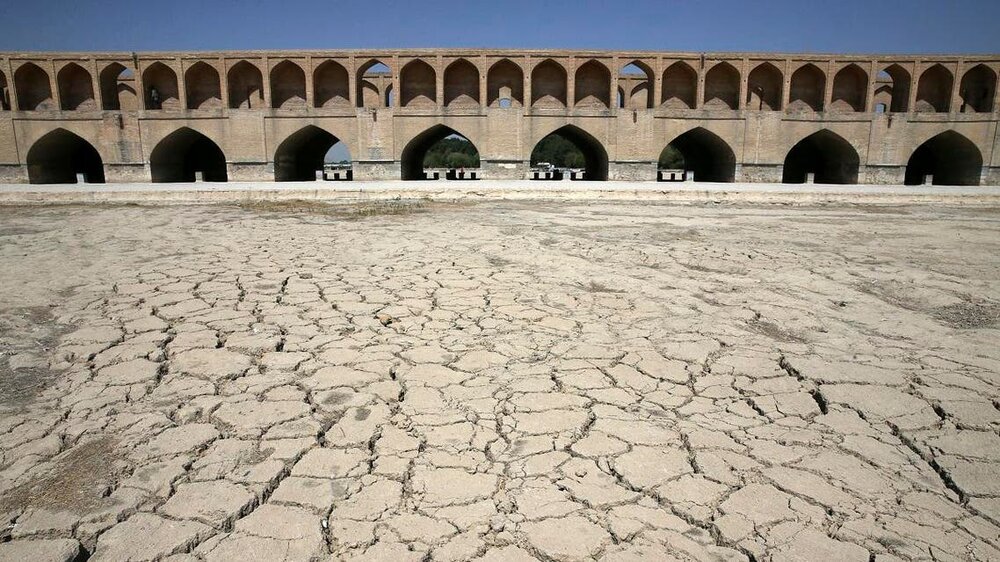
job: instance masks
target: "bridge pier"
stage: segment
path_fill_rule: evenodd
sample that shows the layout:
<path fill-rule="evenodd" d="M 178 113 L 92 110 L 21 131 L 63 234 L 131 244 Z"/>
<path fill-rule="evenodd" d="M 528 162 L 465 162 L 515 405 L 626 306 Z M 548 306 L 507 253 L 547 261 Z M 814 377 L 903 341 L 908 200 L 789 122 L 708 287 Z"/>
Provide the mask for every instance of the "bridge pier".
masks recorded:
<path fill-rule="evenodd" d="M 481 175 L 482 179 L 495 180 L 522 180 L 528 177 L 530 170 L 530 166 L 529 162 L 517 160 L 494 160 L 480 159 Z"/>
<path fill-rule="evenodd" d="M 353 163 L 353 179 L 364 181 L 366 180 L 373 181 L 398 180 L 401 176 L 401 162 L 390 160 L 355 160 Z"/>
<path fill-rule="evenodd" d="M 273 163 L 233 162 L 227 162 L 227 171 L 228 181 L 274 181 L 274 168 Z"/>
<path fill-rule="evenodd" d="M 781 183 L 783 174 L 783 166 L 780 164 L 761 164 L 743 164 L 738 166 L 737 173 L 735 179 L 740 182 L 767 183 Z"/>
<path fill-rule="evenodd" d="M 613 161 L 608 163 L 608 180 L 617 181 L 656 181 L 657 177 L 657 162 L 653 161 Z"/>
<path fill-rule="evenodd" d="M 26 165 L 15 165 L 0 165 L 0 183 L 28 183 L 28 174 Z"/>
<path fill-rule="evenodd" d="M 859 183 L 875 184 L 898 185 L 904 183 L 906 166 L 892 165 L 869 164 L 863 167 L 863 172 L 859 169 Z"/>

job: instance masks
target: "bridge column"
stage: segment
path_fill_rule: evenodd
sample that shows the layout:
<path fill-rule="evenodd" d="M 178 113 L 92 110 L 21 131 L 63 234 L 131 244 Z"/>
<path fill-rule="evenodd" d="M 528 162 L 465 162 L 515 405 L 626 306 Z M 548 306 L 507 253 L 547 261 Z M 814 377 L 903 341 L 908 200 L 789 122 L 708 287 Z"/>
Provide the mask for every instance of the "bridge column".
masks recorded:
<path fill-rule="evenodd" d="M 93 92 L 97 110 L 103 110 L 104 107 L 103 102 L 103 93 L 100 86 L 98 66 L 95 58 L 91 58 L 89 62 Z"/>
<path fill-rule="evenodd" d="M 964 70 L 964 61 L 962 59 L 956 63 L 952 70 L 954 76 L 949 106 L 949 113 L 958 113 L 961 108 L 962 100 L 960 95 L 962 74 Z"/>
<path fill-rule="evenodd" d="M 823 111 L 826 112 L 830 110 L 830 106 L 832 102 L 833 85 L 835 73 L 835 60 L 830 60 L 827 64 L 826 73 L 825 90 L 823 100 Z"/>
<path fill-rule="evenodd" d="M 663 63 L 661 57 L 657 57 L 654 61 L 653 66 L 652 91 L 653 101 L 652 108 L 657 108 L 661 104 L 662 90 L 662 83 Z"/>
<path fill-rule="evenodd" d="M 263 57 L 262 72 L 262 83 L 264 98 L 264 104 L 266 108 L 272 108 L 272 101 L 270 77 L 271 71 L 268 55 Z"/>
<path fill-rule="evenodd" d="M 524 109 L 523 113 L 530 113 L 530 109 L 532 104 L 532 99 L 531 76 L 533 69 L 530 56 L 524 58 L 523 73 L 523 100 L 522 109 Z"/>
<path fill-rule="evenodd" d="M 305 79 L 305 85 L 306 107 L 310 109 L 314 107 L 314 98 L 315 100 L 314 92 L 313 69 L 313 62 L 311 56 L 306 56 L 304 65 Z"/>
<path fill-rule="evenodd" d="M 909 113 L 915 113 L 915 109 L 920 73 L 922 70 L 922 64 L 919 59 L 914 62 L 910 71 L 910 86 L 908 104 L 907 108 Z"/>
<path fill-rule="evenodd" d="M 49 63 L 50 70 L 48 73 L 49 77 L 51 94 L 55 110 L 61 110 L 62 107 L 61 102 L 61 93 L 58 88 L 57 71 L 54 60 L 50 60 Z"/>
<path fill-rule="evenodd" d="M 874 100 L 878 69 L 878 64 L 876 60 L 871 60 L 869 70 L 868 89 L 865 104 L 865 111 L 870 112 L 875 112 Z M 887 107 L 887 113 L 889 110 Z"/>
<path fill-rule="evenodd" d="M 444 105 L 444 100 L 445 96 L 444 91 L 444 72 L 443 57 L 439 55 L 435 57 L 434 65 L 435 75 L 435 101 L 436 105 L 440 110 Z"/>
<path fill-rule="evenodd" d="M 489 66 L 486 55 L 481 55 L 479 61 L 478 67 L 479 71 L 479 100 L 480 108 L 484 108 L 488 106 L 487 81 L 487 77 Z"/>
<path fill-rule="evenodd" d="M 790 100 L 791 67 L 791 61 L 785 58 L 783 65 L 783 71 L 781 107 L 782 110 L 786 110 Z"/>
<path fill-rule="evenodd" d="M 699 66 L 697 73 L 695 109 L 700 109 L 704 106 L 705 86 L 705 68 L 706 64 L 704 55 L 701 55 Z"/>
<path fill-rule="evenodd" d="M 401 107 L 402 92 L 401 88 L 399 56 L 394 54 L 392 57 L 392 68 L 390 69 L 391 81 L 391 85 L 393 89 L 392 103 L 392 107 L 395 111 Z M 381 95 L 385 95 L 384 90 Z"/>
<path fill-rule="evenodd" d="M 358 69 L 356 63 L 356 58 L 354 55 L 350 55 L 348 59 L 348 96 L 351 107 L 356 108 L 358 107 L 358 83 L 357 79 Z"/>
<path fill-rule="evenodd" d="M 620 73 L 618 56 L 616 55 L 612 57 L 611 72 L 609 105 L 613 115 L 618 113 L 618 99 L 619 77 Z M 627 94 L 623 94 L 623 105 L 627 105 Z"/>
<path fill-rule="evenodd" d="M 748 81 L 749 77 L 749 69 L 750 65 L 747 57 L 742 58 L 742 65 L 740 72 L 741 79 L 740 84 L 739 97 L 737 105 L 737 109 L 745 110 L 747 107 Z"/>
<path fill-rule="evenodd" d="M 566 105 L 567 109 L 575 108 L 575 92 L 576 70 L 576 62 L 575 57 L 570 57 L 567 66 Z"/>
<path fill-rule="evenodd" d="M 230 102 L 228 82 L 228 68 L 225 57 L 220 57 L 218 62 L 220 77 L 220 95 L 222 102 L 222 108 L 227 111 L 230 106 Z"/>
<path fill-rule="evenodd" d="M 174 62 L 176 63 L 176 67 L 178 90 L 178 96 L 181 110 L 186 111 L 188 107 L 188 103 L 185 77 L 186 69 L 183 60 L 179 57 L 177 57 Z"/>

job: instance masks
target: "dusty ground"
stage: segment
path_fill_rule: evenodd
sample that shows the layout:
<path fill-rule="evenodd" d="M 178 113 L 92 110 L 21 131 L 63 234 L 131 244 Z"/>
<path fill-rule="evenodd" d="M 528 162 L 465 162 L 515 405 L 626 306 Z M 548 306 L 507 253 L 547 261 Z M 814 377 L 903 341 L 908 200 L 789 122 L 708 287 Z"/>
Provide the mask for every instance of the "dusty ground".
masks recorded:
<path fill-rule="evenodd" d="M 239 207 L 79 207 L 0 209 L 0 560 L 187 560 L 530 560 L 998 560 L 1000 547 L 1000 210 L 917 207 L 759 208 L 534 202 L 380 207 L 328 213 L 312 204 Z"/>

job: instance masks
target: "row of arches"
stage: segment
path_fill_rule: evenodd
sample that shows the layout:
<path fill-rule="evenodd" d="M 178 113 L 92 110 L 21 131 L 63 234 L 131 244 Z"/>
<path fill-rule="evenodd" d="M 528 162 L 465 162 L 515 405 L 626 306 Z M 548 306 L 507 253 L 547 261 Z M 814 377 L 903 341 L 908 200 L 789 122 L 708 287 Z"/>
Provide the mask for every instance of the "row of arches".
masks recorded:
<path fill-rule="evenodd" d="M 770 62 L 760 62 L 747 74 L 745 99 L 741 100 L 741 72 L 729 62 L 717 62 L 704 71 L 702 93 L 699 100 L 699 73 L 687 61 L 677 61 L 665 69 L 660 77 L 660 100 L 653 100 L 655 75 L 651 67 L 636 59 L 618 70 L 621 78 L 616 100 L 611 100 L 611 68 L 593 58 L 576 67 L 572 79 L 573 99 L 569 99 L 571 78 L 565 67 L 554 59 L 546 59 L 532 67 L 530 77 L 531 100 L 526 100 L 523 68 L 508 58 L 496 62 L 486 71 L 485 94 L 481 94 L 479 67 L 460 57 L 444 68 L 440 89 L 434 66 L 420 59 L 411 60 L 399 69 L 401 107 L 435 106 L 440 101 L 446 107 L 521 106 L 526 104 L 541 108 L 596 107 L 652 108 L 658 105 L 677 108 L 735 109 L 807 111 L 900 112 L 910 111 L 911 74 L 899 64 L 886 65 L 873 79 L 859 64 L 851 63 L 835 72 L 828 91 L 826 73 L 815 64 L 806 63 L 793 70 L 786 83 L 783 71 Z M 222 82 L 218 69 L 200 60 L 185 69 L 183 105 L 176 71 L 164 62 L 154 62 L 142 70 L 142 104 L 145 109 L 207 109 L 223 107 Z M 311 103 L 316 108 L 393 106 L 393 78 L 387 65 L 374 59 L 358 68 L 357 90 L 352 97 L 348 68 L 333 60 L 324 61 L 313 69 Z M 55 107 L 48 72 L 30 61 L 18 67 L 12 80 L 20 110 L 98 110 L 91 73 L 75 61 L 64 65 L 55 75 L 60 107 Z M 258 109 L 266 105 L 264 76 L 258 65 L 242 59 L 226 71 L 229 109 Z M 306 71 L 293 60 L 281 60 L 269 71 L 270 107 L 284 109 L 308 106 Z M 949 68 L 936 63 L 922 71 L 915 87 L 914 112 L 949 112 L 956 79 Z M 963 73 L 958 92 L 961 112 L 993 112 L 998 75 L 989 66 L 979 63 Z M 137 108 L 133 71 L 118 63 L 110 63 L 98 73 L 102 110 Z M 11 109 L 6 77 L 0 73 L 3 109 Z M 869 107 L 869 81 L 874 80 L 874 96 Z"/>
<path fill-rule="evenodd" d="M 228 181 L 226 159 L 220 147 L 206 136 L 187 127 L 182 127 L 159 142 L 149 156 L 152 182 L 192 182 L 199 178 L 211 182 Z M 860 158 L 853 146 L 837 134 L 823 129 L 804 138 L 790 149 L 784 161 L 782 182 L 789 183 L 853 184 L 858 182 Z M 103 163 L 97 150 L 83 138 L 64 129 L 57 129 L 40 138 L 29 150 L 26 159 L 30 183 L 75 183 L 80 175 L 89 183 L 104 183 Z M 935 185 L 979 185 L 983 157 L 974 143 L 955 131 L 945 131 L 926 141 L 913 152 L 906 167 L 905 184 L 922 184 L 931 175 Z M 736 160 L 734 151 L 723 139 L 699 126 L 675 138 L 664 150 L 660 157 L 661 167 L 679 167 L 694 174 L 695 181 L 730 182 L 735 180 Z M 315 179 L 315 172 L 323 168 L 324 158 L 339 139 L 319 127 L 309 125 L 292 134 L 279 144 L 274 155 L 275 181 L 306 181 Z M 540 141 L 536 148 L 555 135 L 569 142 L 581 153 L 586 180 L 606 180 L 608 176 L 608 154 L 599 141 L 587 132 L 572 125 L 566 125 Z M 407 143 L 401 154 L 401 177 L 405 180 L 424 179 L 424 159 L 435 142 L 461 134 L 444 125 L 435 125 Z M 674 164 L 663 164 L 666 159 Z"/>

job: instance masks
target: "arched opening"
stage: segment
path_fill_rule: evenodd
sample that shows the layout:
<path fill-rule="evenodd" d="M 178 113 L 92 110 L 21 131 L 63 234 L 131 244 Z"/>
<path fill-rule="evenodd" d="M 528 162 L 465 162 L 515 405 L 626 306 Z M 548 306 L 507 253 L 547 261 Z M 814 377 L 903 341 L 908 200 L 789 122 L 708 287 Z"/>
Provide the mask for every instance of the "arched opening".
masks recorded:
<path fill-rule="evenodd" d="M 479 72 L 475 65 L 464 59 L 458 59 L 447 66 L 444 71 L 444 105 L 450 107 L 476 107 L 480 105 L 479 86 Z"/>
<path fill-rule="evenodd" d="M 783 78 L 781 71 L 770 63 L 764 62 L 753 69 L 748 76 L 747 103 L 747 109 L 761 111 L 776 111 L 781 109 Z"/>
<path fill-rule="evenodd" d="M 697 182 L 733 182 L 735 178 L 735 168 L 736 160 L 734 152 L 724 140 L 717 135 L 699 126 L 679 136 L 669 143 L 660 154 L 658 165 L 659 170 L 683 170 L 687 179 L 692 179 Z"/>
<path fill-rule="evenodd" d="M 312 181 L 316 179 L 317 173 L 324 174 L 328 164 L 332 168 L 344 171 L 346 179 L 350 179 L 350 156 L 345 145 L 330 133 L 315 126 L 309 125 L 287 137 L 278 147 L 274 156 L 274 165 L 275 181 Z"/>
<path fill-rule="evenodd" d="M 25 63 L 14 72 L 14 82 L 19 111 L 41 111 L 53 109 L 53 103 L 51 87 L 48 74 L 38 66 L 33 63 Z"/>
<path fill-rule="evenodd" d="M 478 172 L 467 169 L 480 167 L 479 151 L 468 139 L 453 129 L 443 125 L 436 125 L 413 138 L 402 151 L 401 164 L 402 180 L 440 179 L 443 170 L 445 179 L 478 179 Z"/>
<path fill-rule="evenodd" d="M 947 113 L 949 110 L 951 94 L 953 87 L 953 77 L 951 72 L 940 64 L 936 64 L 923 72 L 919 80 L 916 99 L 915 112 L 936 112 Z"/>
<path fill-rule="evenodd" d="M 987 113 L 992 112 L 996 88 L 997 75 L 993 70 L 982 64 L 978 64 L 964 74 L 960 88 L 960 94 L 962 98 L 961 112 Z"/>
<path fill-rule="evenodd" d="M 654 104 L 652 86 L 655 76 L 651 68 L 640 61 L 636 60 L 624 66 L 621 70 L 619 77 L 619 83 L 623 85 L 621 92 L 624 103 L 618 106 L 622 108 L 626 107 L 634 109 L 652 108 Z"/>
<path fill-rule="evenodd" d="M 696 105 L 697 83 L 698 77 L 694 69 L 685 62 L 679 61 L 669 66 L 664 72 L 661 99 L 661 104 L 671 108 L 687 108 L 694 109 Z"/>
<path fill-rule="evenodd" d="M 11 108 L 9 94 L 9 86 L 6 77 L 3 72 L 0 72 L 0 110 L 9 111 Z"/>
<path fill-rule="evenodd" d="M 283 109 L 302 108 L 306 107 L 306 91 L 305 74 L 301 67 L 295 63 L 288 60 L 284 60 L 273 67 L 270 73 L 272 108 Z"/>
<path fill-rule="evenodd" d="M 257 66 L 244 60 L 238 62 L 229 69 L 228 74 L 229 105 L 230 109 L 264 109 L 264 90 L 262 73 Z"/>
<path fill-rule="evenodd" d="M 401 97 L 400 102 L 402 107 L 434 106 L 437 102 L 436 74 L 433 68 L 426 62 L 417 59 L 410 62 L 403 67 L 400 74 L 401 88 Z"/>
<path fill-rule="evenodd" d="M 551 59 L 547 59 L 534 68 L 531 75 L 531 101 L 532 107 L 545 108 L 562 108 L 567 106 L 567 73 L 563 67 Z"/>
<path fill-rule="evenodd" d="M 575 94 L 574 105 L 578 107 L 597 107 L 610 108 L 610 73 L 606 66 L 594 60 L 590 60 L 577 68 L 575 75 Z"/>
<path fill-rule="evenodd" d="M 82 174 L 84 183 L 105 183 L 102 159 L 96 149 L 87 141 L 75 134 L 60 128 L 48 133 L 35 142 L 29 150 L 26 157 L 29 181 L 31 184 L 77 183 L 77 176 Z"/>
<path fill-rule="evenodd" d="M 616 107 L 621 108 L 626 108 L 626 97 L 624 89 L 619 85 L 617 92 Z"/>
<path fill-rule="evenodd" d="M 394 103 L 394 92 L 392 84 L 388 84 L 385 89 L 384 103 L 385 107 L 393 107 Z"/>
<path fill-rule="evenodd" d="M 983 162 L 981 153 L 974 143 L 960 134 L 953 131 L 945 131 L 924 142 L 912 154 L 907 164 L 904 183 L 908 185 L 922 185 L 929 180 L 934 185 L 957 185 L 974 186 L 979 185 Z"/>
<path fill-rule="evenodd" d="M 790 150 L 785 159 L 783 173 L 783 183 L 808 183 L 811 175 L 812 183 L 831 184 L 857 184 L 860 158 L 854 147 L 839 135 L 824 129 L 813 134 L 800 141 Z"/>
<path fill-rule="evenodd" d="M 708 108 L 723 109 L 738 109 L 738 103 L 740 87 L 740 76 L 738 71 L 730 64 L 726 62 L 721 62 L 710 68 L 705 77 L 704 106 Z"/>
<path fill-rule="evenodd" d="M 522 106 L 524 102 L 523 94 L 524 86 L 524 77 L 522 68 L 508 59 L 502 59 L 494 64 L 487 73 L 487 104 L 492 107 L 501 107 L 505 104 L 500 100 L 507 100 L 507 107 Z"/>
<path fill-rule="evenodd" d="M 392 76 L 390 68 L 380 61 L 372 59 L 359 67 L 357 75 L 357 106 L 370 109 L 382 107 L 392 107 L 389 93 L 392 88 Z"/>
<path fill-rule="evenodd" d="M 185 72 L 185 85 L 188 109 L 213 109 L 222 107 L 220 79 L 218 71 L 206 63 L 198 61 Z"/>
<path fill-rule="evenodd" d="M 68 63 L 57 73 L 57 83 L 59 87 L 61 110 L 93 110 L 97 108 L 94 93 L 92 78 L 91 74 L 77 63 Z"/>
<path fill-rule="evenodd" d="M 187 127 L 183 127 L 172 133 L 160 141 L 150 154 L 150 167 L 153 182 L 195 182 L 200 174 L 203 181 L 212 182 L 227 182 L 226 160 L 222 150 L 208 137 Z"/>
<path fill-rule="evenodd" d="M 823 102 L 825 94 L 825 75 L 819 68 L 812 64 L 806 64 L 796 70 L 791 77 L 788 110 L 793 111 L 814 111 L 818 112 L 823 110 Z"/>
<path fill-rule="evenodd" d="M 834 78 L 830 110 L 844 112 L 865 112 L 866 100 L 868 88 L 868 74 L 856 64 L 850 64 L 841 69 Z"/>
<path fill-rule="evenodd" d="M 148 110 L 174 110 L 179 109 L 179 93 L 176 73 L 168 66 L 160 62 L 155 62 L 144 70 L 142 77 L 144 89 L 144 107 Z"/>
<path fill-rule="evenodd" d="M 582 179 L 578 174 L 576 179 L 592 181 L 606 181 L 608 176 L 608 154 L 600 142 L 584 130 L 572 125 L 566 125 L 549 134 L 534 146 L 530 159 L 532 169 L 545 168 L 555 173 L 543 175 L 535 174 L 535 179 L 564 179 L 563 170 L 583 169 Z"/>
<path fill-rule="evenodd" d="M 138 109 L 138 99 L 135 88 L 135 77 L 132 70 L 119 63 L 111 63 L 102 70 L 99 77 L 103 109 L 109 111 L 133 111 Z"/>
<path fill-rule="evenodd" d="M 886 104 L 890 112 L 906 112 L 908 108 L 911 78 L 909 72 L 897 64 L 892 64 L 880 72 L 877 77 L 877 87 L 876 94 L 880 103 Z"/>
<path fill-rule="evenodd" d="M 314 95 L 314 106 L 318 108 L 343 107 L 350 107 L 351 103 L 349 97 L 349 75 L 347 69 L 336 61 L 328 60 L 319 65 L 315 70 L 313 79 Z"/>

